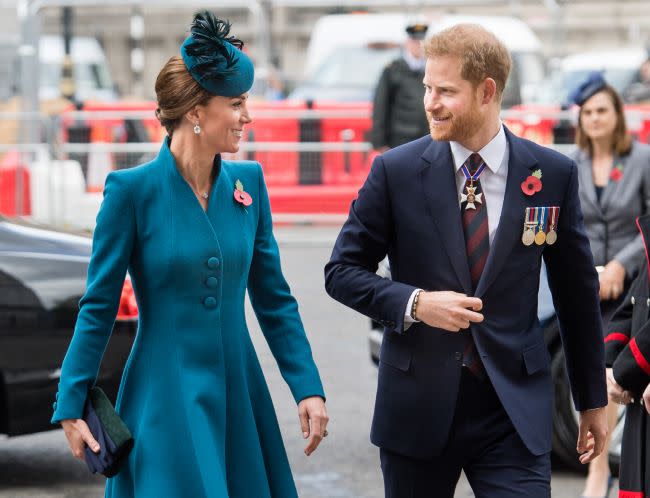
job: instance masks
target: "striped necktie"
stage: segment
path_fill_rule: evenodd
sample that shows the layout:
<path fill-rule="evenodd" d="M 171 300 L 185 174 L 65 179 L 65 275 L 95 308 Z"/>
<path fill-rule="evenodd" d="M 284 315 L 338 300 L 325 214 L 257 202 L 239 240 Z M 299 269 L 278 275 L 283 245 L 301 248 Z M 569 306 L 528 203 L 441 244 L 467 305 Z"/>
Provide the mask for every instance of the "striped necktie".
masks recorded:
<path fill-rule="evenodd" d="M 473 288 L 475 292 L 489 253 L 489 231 L 486 200 L 480 182 L 480 175 L 485 168 L 484 162 L 479 154 L 473 153 L 464 164 L 473 180 L 466 180 L 461 208 L 462 221 L 465 238 L 467 256 Z M 469 330 L 464 333 L 466 340 L 463 356 L 463 362 L 478 378 L 485 378 L 484 367 L 479 356 L 471 334 Z M 478 176 L 474 177 L 478 171 Z"/>

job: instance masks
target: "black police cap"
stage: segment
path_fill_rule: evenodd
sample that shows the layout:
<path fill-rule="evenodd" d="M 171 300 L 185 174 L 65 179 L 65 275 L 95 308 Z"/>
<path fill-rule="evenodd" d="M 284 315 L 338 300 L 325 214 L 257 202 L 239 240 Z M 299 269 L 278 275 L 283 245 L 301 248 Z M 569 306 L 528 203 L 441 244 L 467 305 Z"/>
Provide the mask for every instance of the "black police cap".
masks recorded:
<path fill-rule="evenodd" d="M 420 40 L 424 39 L 428 28 L 427 24 L 419 23 L 414 23 L 416 24 L 411 24 L 406 27 L 406 32 L 410 38 Z"/>

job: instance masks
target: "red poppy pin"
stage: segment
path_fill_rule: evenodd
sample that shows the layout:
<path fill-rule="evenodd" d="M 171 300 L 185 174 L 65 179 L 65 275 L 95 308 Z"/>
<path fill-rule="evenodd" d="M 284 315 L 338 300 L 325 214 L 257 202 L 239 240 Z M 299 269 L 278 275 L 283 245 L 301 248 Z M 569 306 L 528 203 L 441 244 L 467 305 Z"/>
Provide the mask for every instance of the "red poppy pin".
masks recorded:
<path fill-rule="evenodd" d="M 542 183 L 541 181 L 542 173 L 540 169 L 536 169 L 538 170 L 533 171 L 531 175 L 527 177 L 525 181 L 521 185 L 522 192 L 527 195 L 530 196 L 542 190 Z"/>
<path fill-rule="evenodd" d="M 247 207 L 252 204 L 252 197 L 248 193 L 244 191 L 243 185 L 240 180 L 237 180 L 235 184 L 234 197 L 236 201 Z"/>
<path fill-rule="evenodd" d="M 614 182 L 619 182 L 623 177 L 623 169 L 624 169 L 622 164 L 618 163 L 612 169 L 610 173 L 609 179 Z"/>

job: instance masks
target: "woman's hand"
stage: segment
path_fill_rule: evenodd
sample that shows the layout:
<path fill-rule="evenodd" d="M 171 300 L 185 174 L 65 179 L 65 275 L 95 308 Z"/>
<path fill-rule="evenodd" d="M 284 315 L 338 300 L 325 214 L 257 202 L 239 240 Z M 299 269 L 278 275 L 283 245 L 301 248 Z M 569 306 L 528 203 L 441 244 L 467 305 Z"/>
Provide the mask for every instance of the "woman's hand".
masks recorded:
<path fill-rule="evenodd" d="M 329 420 L 325 406 L 324 400 L 319 396 L 314 396 L 303 399 L 298 405 L 299 416 L 302 433 L 304 439 L 310 438 L 308 443 L 304 451 L 308 457 L 313 453 L 327 433 L 326 427 Z"/>
<path fill-rule="evenodd" d="M 92 435 L 86 422 L 81 419 L 68 419 L 60 421 L 63 428 L 73 455 L 81 461 L 85 461 L 84 454 L 85 445 L 86 446 L 90 447 L 93 452 L 97 453 L 101 450 L 99 445 Z"/>
<path fill-rule="evenodd" d="M 629 404 L 632 400 L 632 396 L 630 392 L 625 390 L 618 384 L 614 378 L 612 368 L 607 368 L 606 370 L 607 388 L 608 396 L 611 401 L 618 404 L 624 405 Z"/>
<path fill-rule="evenodd" d="M 617 299 L 622 294 L 626 272 L 622 264 L 615 260 L 612 260 L 605 266 L 603 271 L 599 274 L 600 290 L 599 295 L 601 300 Z"/>

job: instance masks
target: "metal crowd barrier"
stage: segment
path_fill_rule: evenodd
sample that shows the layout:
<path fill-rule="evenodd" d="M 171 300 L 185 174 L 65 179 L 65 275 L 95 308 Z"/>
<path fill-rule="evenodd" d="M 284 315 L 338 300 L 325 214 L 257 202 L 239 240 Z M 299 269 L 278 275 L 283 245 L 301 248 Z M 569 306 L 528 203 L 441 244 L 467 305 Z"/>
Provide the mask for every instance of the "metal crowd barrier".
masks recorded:
<path fill-rule="evenodd" d="M 0 112 L 0 212 L 12 216 L 29 216 L 47 223 L 85 228 L 93 227 L 106 175 L 112 170 L 129 168 L 151 160 L 158 152 L 164 134 L 155 118 L 152 109 L 106 109 L 66 112 L 53 116 L 36 113 Z M 223 155 L 227 159 L 260 161 L 264 169 L 276 220 L 291 222 L 310 221 L 339 222 L 344 219 L 350 202 L 365 179 L 374 155 L 369 139 L 371 109 L 368 104 L 349 108 L 265 108 L 252 106 L 253 123 L 247 127 L 238 153 Z M 517 134 L 551 146 L 564 153 L 570 153 L 573 144 L 549 144 L 557 122 L 576 124 L 576 114 L 573 110 L 559 112 L 503 111 L 502 120 Z M 631 129 L 640 133 L 647 129 L 650 134 L 650 112 L 632 110 L 627 113 Z M 33 128 L 28 135 L 39 137 L 40 143 L 26 143 L 23 131 L 28 127 Z"/>

